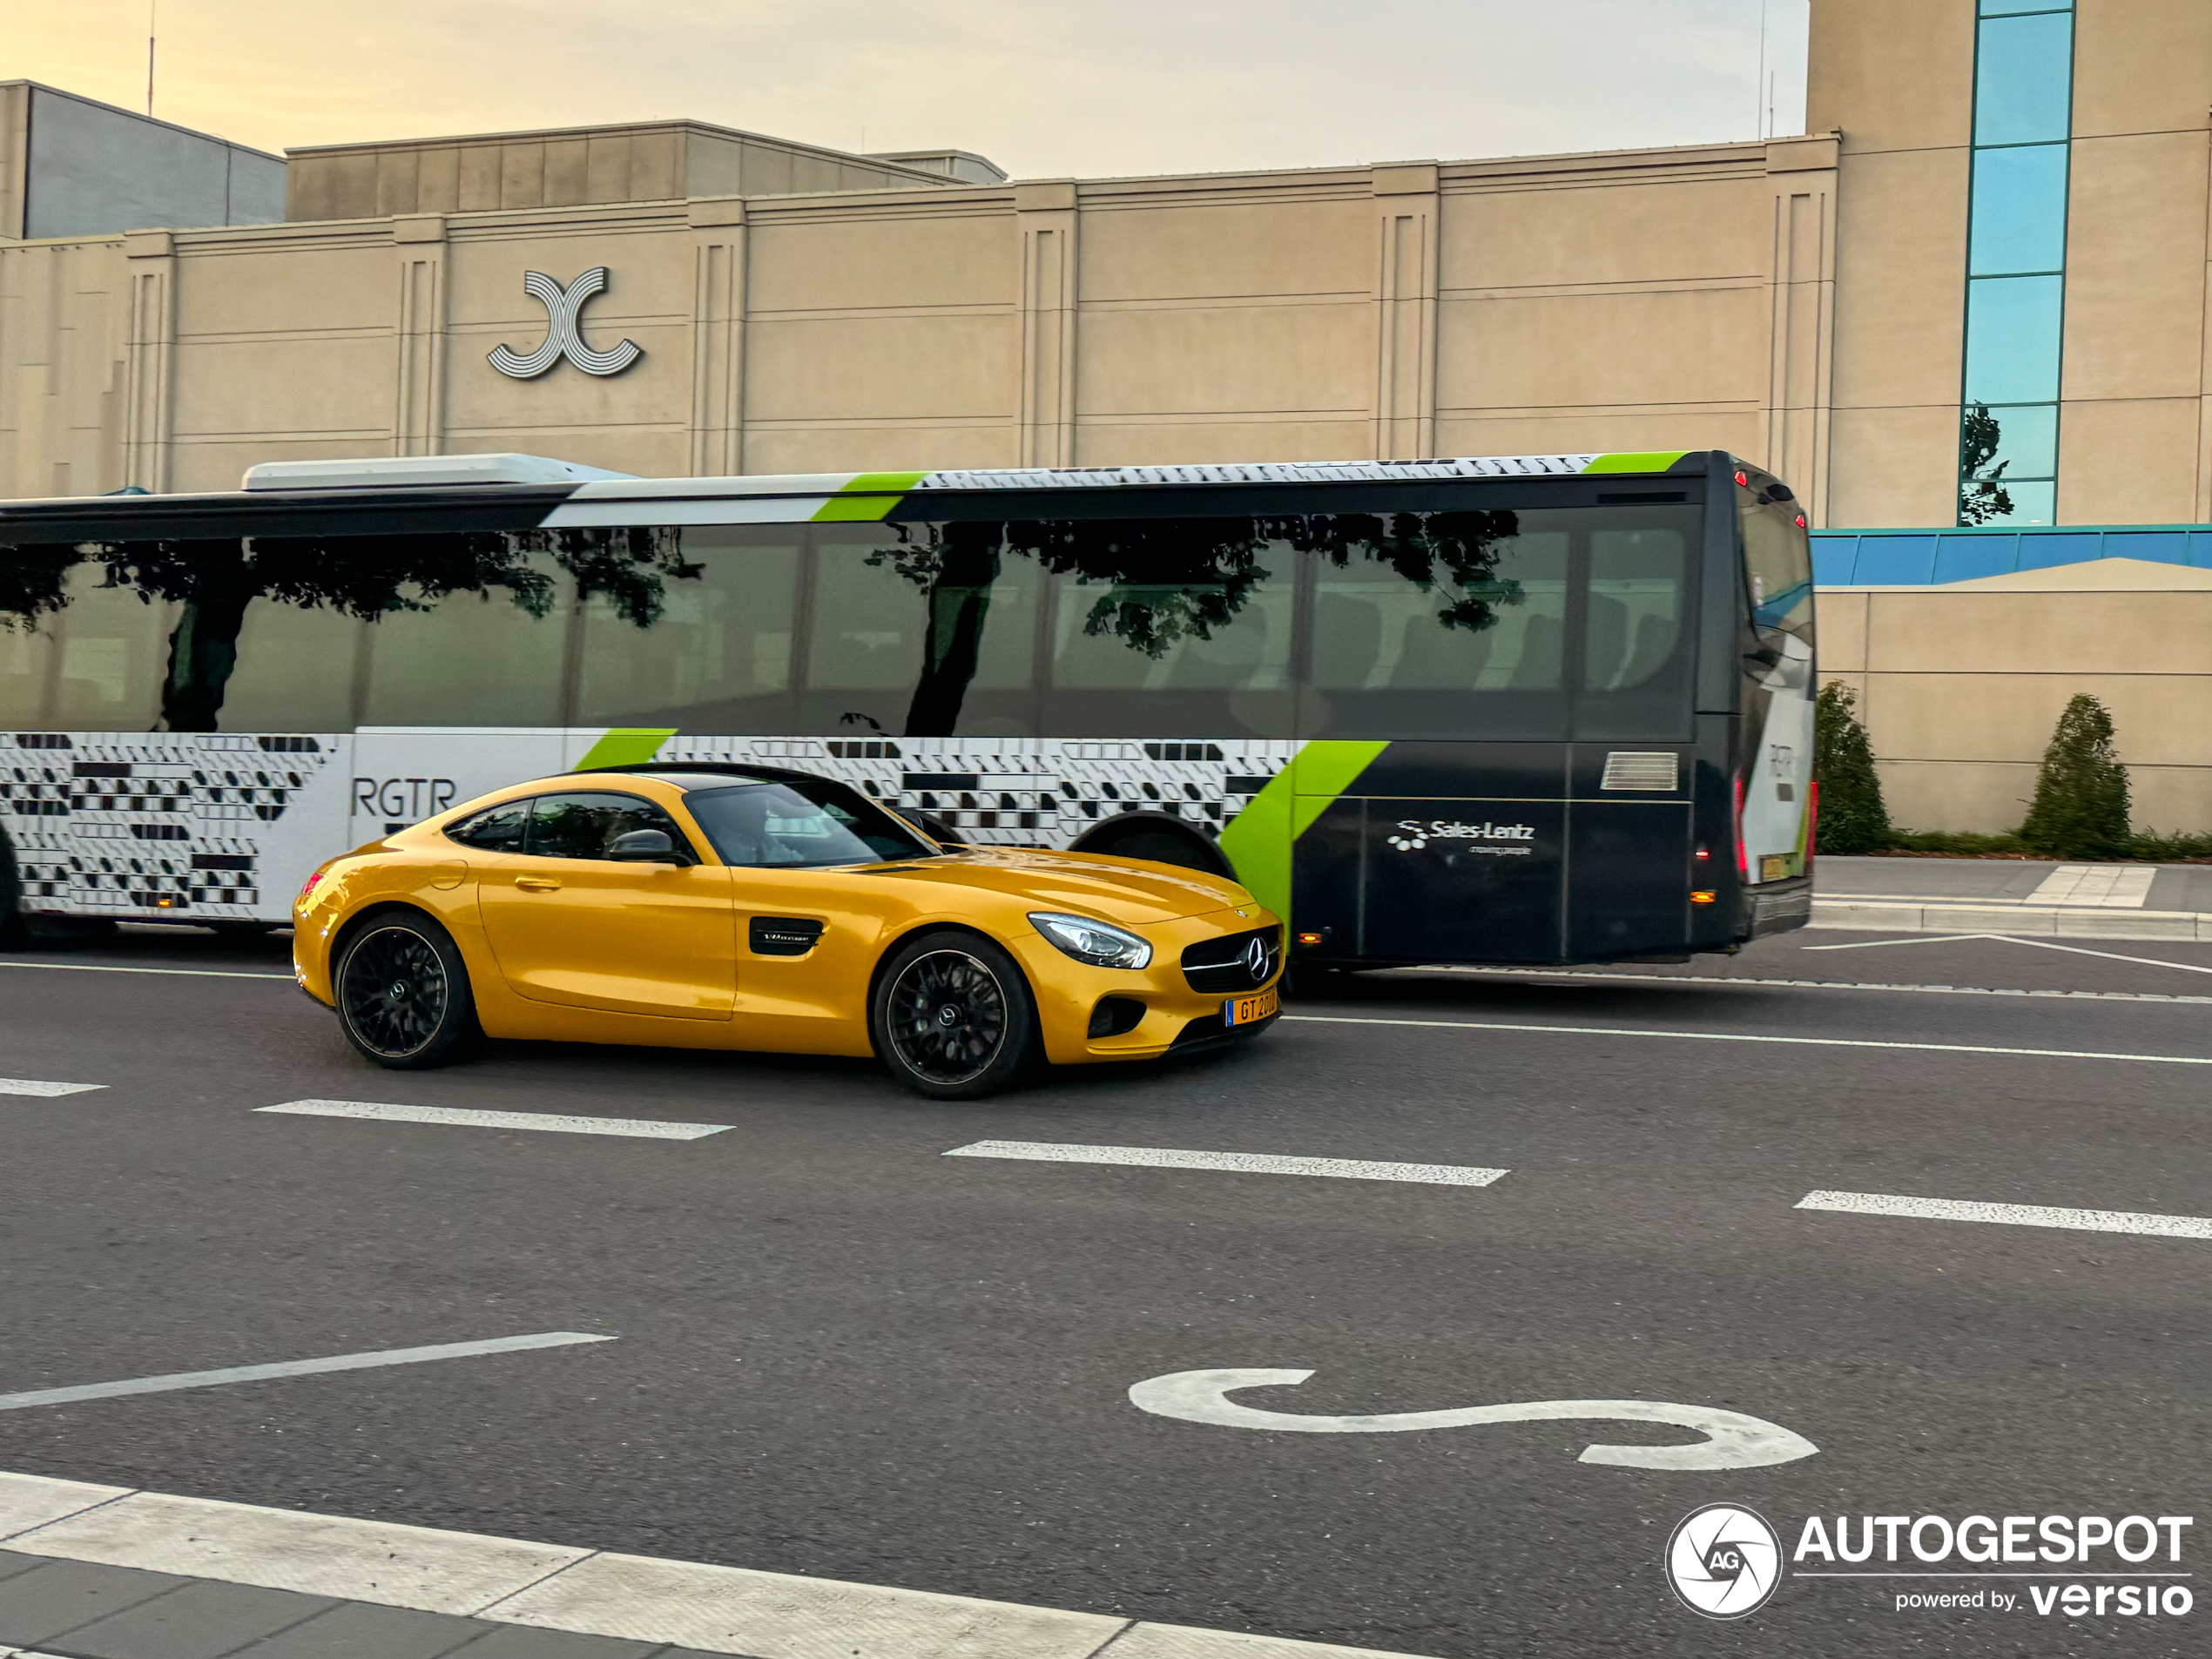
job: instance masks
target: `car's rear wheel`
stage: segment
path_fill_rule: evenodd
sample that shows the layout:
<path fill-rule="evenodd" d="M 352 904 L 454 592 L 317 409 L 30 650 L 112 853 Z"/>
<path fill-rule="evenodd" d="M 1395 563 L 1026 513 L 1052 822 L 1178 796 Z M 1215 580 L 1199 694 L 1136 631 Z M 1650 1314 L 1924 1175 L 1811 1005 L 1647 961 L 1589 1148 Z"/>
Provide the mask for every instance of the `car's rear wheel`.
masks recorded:
<path fill-rule="evenodd" d="M 480 1035 L 466 964 L 449 934 L 436 921 L 417 913 L 393 911 L 373 918 L 345 943 L 334 978 L 337 1008 L 343 1034 L 359 1052 L 379 1065 L 401 1069 L 428 1069 L 449 1063 L 467 1054 Z"/>
<path fill-rule="evenodd" d="M 878 979 L 870 1009 L 871 1036 L 878 1054 L 895 1078 L 933 1099 L 960 1100 L 979 1098 L 1016 1083 L 1032 1069 L 1040 1046 L 1035 999 L 1017 964 L 1001 948 L 976 935 L 948 930 L 920 936 L 900 948 Z"/>

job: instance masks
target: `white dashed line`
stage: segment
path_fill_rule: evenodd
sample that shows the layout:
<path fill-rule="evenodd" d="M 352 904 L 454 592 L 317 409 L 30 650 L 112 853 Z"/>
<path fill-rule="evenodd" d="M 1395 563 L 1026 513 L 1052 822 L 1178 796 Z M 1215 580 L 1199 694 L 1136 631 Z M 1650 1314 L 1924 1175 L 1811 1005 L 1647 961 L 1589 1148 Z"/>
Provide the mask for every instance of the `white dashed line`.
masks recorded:
<path fill-rule="evenodd" d="M 2029 989 L 1905 983 L 1822 981 L 1710 974 L 1642 974 L 1595 970 L 1494 967 L 1441 966 L 1420 971 L 1528 980 L 1577 979 L 1616 983 L 1734 986 L 1954 995 L 2143 1001 L 2166 1004 L 2212 1005 L 2212 996 L 2134 992 L 2057 989 Z"/>
<path fill-rule="evenodd" d="M 107 1085 L 0 1078 L 0 1095 L 42 1097 L 59 1097 L 105 1089 Z"/>
<path fill-rule="evenodd" d="M 158 1376 L 0 1395 L 0 1411 L 347 1371 L 418 1364 L 454 1359 L 616 1340 L 611 1335 L 558 1332 L 477 1341 L 438 1345 Z"/>
<path fill-rule="evenodd" d="M 456 1126 L 675 1140 L 693 1140 L 729 1130 L 732 1125 L 664 1121 L 428 1107 L 404 1104 L 307 1099 L 254 1109 L 257 1112 Z"/>
<path fill-rule="evenodd" d="M 2212 1219 L 2179 1216 L 1926 1198 L 1821 1190 L 1809 1194 L 1794 1207 L 1803 1210 L 2194 1238 L 2212 1238 Z"/>
<path fill-rule="evenodd" d="M 192 969 L 13 961 L 0 961 L 0 968 L 17 968 L 54 971 L 265 980 L 295 981 L 293 974 L 255 971 Z"/>
<path fill-rule="evenodd" d="M 1507 1170 L 1465 1166 L 1104 1145 L 984 1140 L 947 1151 L 943 1156 L 1273 1174 L 1465 1186 L 1487 1186 L 1510 1172 Z"/>
<path fill-rule="evenodd" d="M 1993 1046 L 1615 1028 L 1600 1028 L 1565 1025 L 1285 1015 L 1283 1022 L 1638 1038 L 1649 1038 L 1853 1049 L 2212 1066 L 2212 1056 L 2196 1057 L 2096 1051 L 2078 1051 Z"/>

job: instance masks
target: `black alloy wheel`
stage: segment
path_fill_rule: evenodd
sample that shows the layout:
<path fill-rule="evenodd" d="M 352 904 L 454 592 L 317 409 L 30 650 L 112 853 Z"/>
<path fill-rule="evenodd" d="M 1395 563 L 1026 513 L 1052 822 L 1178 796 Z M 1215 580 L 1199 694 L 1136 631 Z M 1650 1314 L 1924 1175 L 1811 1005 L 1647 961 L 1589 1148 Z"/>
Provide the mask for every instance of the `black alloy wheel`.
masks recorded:
<path fill-rule="evenodd" d="M 871 1011 L 876 1048 L 894 1075 L 919 1091 L 944 1100 L 974 1098 L 1005 1087 L 1027 1070 L 1036 1047 L 1035 1001 L 1016 964 L 995 945 L 973 935 L 947 933 L 925 936 L 900 951 L 880 980 Z"/>
<path fill-rule="evenodd" d="M 472 997 L 465 966 L 448 934 L 429 918 L 396 915 L 374 920 L 347 943 L 336 975 L 335 991 L 341 1027 L 350 1042 L 370 1061 L 395 1069 L 427 1069 L 455 1059 L 477 1033 Z"/>

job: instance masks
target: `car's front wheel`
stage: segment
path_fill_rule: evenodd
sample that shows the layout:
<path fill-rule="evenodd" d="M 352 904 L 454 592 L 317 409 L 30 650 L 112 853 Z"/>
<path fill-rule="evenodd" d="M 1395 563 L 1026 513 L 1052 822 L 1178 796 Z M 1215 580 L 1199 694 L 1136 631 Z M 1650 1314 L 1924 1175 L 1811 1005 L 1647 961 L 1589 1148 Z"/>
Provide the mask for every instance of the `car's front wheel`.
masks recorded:
<path fill-rule="evenodd" d="M 450 935 L 438 923 L 417 913 L 395 911 L 374 917 L 345 943 L 334 979 L 337 1008 L 343 1034 L 359 1052 L 379 1065 L 399 1069 L 430 1069 L 462 1057 L 476 1042 L 479 1032 L 466 965 Z"/>
<path fill-rule="evenodd" d="M 894 1077 L 923 1095 L 945 1101 L 978 1098 L 1017 1083 L 1033 1067 L 1040 1047 L 1035 999 L 1018 965 L 1001 948 L 974 934 L 948 930 L 922 935 L 900 946 L 879 978 L 870 1008 L 871 1036 L 877 1053 Z"/>

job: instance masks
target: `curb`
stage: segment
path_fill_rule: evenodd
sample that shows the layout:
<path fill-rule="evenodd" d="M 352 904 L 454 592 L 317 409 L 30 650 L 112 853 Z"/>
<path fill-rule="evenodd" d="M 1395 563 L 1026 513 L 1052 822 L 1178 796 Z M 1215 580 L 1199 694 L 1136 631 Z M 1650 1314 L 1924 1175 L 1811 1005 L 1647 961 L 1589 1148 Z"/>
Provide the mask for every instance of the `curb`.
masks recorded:
<path fill-rule="evenodd" d="M 1113 1659 L 1408 1659 L 1408 1656 L 804 1576 L 624 1554 L 0 1472 L 0 1550 L 575 1633 L 678 1645 L 697 1651 L 778 1659 L 1089 1659 L 1110 1647 Z"/>
<path fill-rule="evenodd" d="M 2142 941 L 2212 941 L 2212 915 L 2200 913 L 2111 910 L 2078 907 L 1936 901 L 1904 902 L 1853 899 L 1844 897 L 1814 899 L 1808 927 L 1818 928 L 1912 933 L 1990 933 L 2044 937 Z"/>

